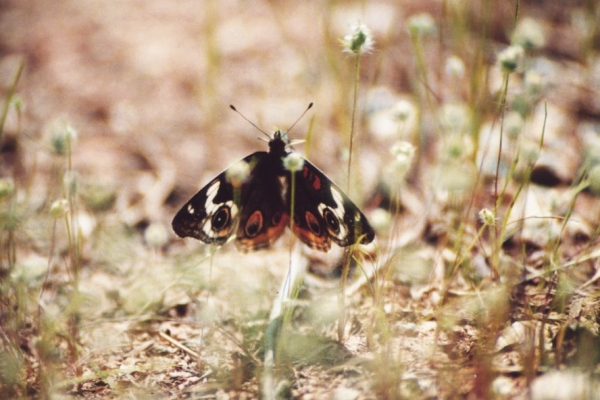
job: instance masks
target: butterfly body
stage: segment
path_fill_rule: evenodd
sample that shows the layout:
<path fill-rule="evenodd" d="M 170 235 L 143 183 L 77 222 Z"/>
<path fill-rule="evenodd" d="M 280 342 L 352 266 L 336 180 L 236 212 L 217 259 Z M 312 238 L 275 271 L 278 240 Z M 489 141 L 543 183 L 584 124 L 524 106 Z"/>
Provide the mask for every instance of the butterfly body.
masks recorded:
<path fill-rule="evenodd" d="M 189 200 L 177 213 L 172 224 L 174 230 L 180 237 L 192 237 L 210 244 L 223 245 L 235 232 L 237 249 L 247 251 L 270 247 L 283 233 L 286 226 L 290 226 L 298 238 L 311 247 L 323 251 L 329 250 L 332 241 L 341 246 L 346 246 L 356 243 L 370 243 L 375 235 L 366 218 L 351 200 L 317 168 L 305 159 L 298 171 L 291 171 L 284 166 L 284 160 L 291 152 L 286 149 L 289 143 L 285 134 L 277 130 L 269 143 L 269 152 L 256 152 L 240 160 L 241 166 L 247 166 L 248 174 L 241 182 L 236 183 L 229 173 L 234 167 L 221 173 Z"/>

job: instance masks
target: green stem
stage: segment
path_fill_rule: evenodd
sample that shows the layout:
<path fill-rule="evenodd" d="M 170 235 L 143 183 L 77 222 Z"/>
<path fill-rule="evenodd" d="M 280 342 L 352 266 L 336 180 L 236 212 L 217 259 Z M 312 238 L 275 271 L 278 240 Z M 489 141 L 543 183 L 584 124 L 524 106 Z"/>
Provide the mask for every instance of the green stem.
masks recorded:
<path fill-rule="evenodd" d="M 4 131 L 4 127 L 11 102 L 15 92 L 16 86 L 19 80 L 23 70 L 25 62 L 21 61 L 17 69 L 15 76 L 8 89 L 8 93 L 6 97 L 6 102 L 0 116 L 0 141 L 1 143 Z"/>
<path fill-rule="evenodd" d="M 351 126 L 349 148 L 348 166 L 347 175 L 347 194 L 350 195 L 350 187 L 352 158 L 354 137 L 355 131 L 355 124 L 357 104 L 358 94 L 358 86 L 360 70 L 360 54 L 357 53 L 355 60 L 355 67 L 354 86 L 353 101 L 351 122 Z"/>
<path fill-rule="evenodd" d="M 500 192 L 498 191 L 498 187 L 500 176 L 500 167 L 502 160 L 503 137 L 504 129 L 504 119 L 506 111 L 506 102 L 510 73 L 506 73 L 505 76 L 500 107 L 502 115 L 502 120 L 500 126 L 500 132 L 495 175 L 494 190 L 494 196 L 495 200 L 494 207 L 494 215 L 497 216 L 504 194 L 504 189 Z M 503 235 L 498 226 L 494 229 L 489 230 L 491 231 L 494 248 L 492 254 L 492 261 L 491 263 L 492 269 L 495 273 L 498 271 L 499 265 L 500 250 L 502 246 Z"/>

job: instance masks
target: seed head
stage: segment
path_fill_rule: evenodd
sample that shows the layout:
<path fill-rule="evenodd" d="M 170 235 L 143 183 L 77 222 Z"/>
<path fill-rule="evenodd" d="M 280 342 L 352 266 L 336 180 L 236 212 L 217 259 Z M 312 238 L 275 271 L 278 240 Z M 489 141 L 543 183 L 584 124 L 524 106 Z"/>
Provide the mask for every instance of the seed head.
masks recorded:
<path fill-rule="evenodd" d="M 451 56 L 446 60 L 445 67 L 445 71 L 448 76 L 452 78 L 457 78 L 459 79 L 464 77 L 465 71 L 465 67 L 464 63 L 461 58 L 455 56 Z"/>
<path fill-rule="evenodd" d="M 284 164 L 284 168 L 292 172 L 296 172 L 302 169 L 303 168 L 304 160 L 299 154 L 295 152 L 292 152 L 286 156 L 283 161 Z"/>
<path fill-rule="evenodd" d="M 496 222 L 494 213 L 490 210 L 486 208 L 484 208 L 479 211 L 479 218 L 482 223 L 486 226 L 495 226 Z"/>
<path fill-rule="evenodd" d="M 507 47 L 498 54 L 498 61 L 503 71 L 509 73 L 514 72 L 521 66 L 524 56 L 524 52 L 523 48 L 519 45 L 515 45 Z"/>
<path fill-rule="evenodd" d="M 342 51 L 361 55 L 371 52 L 374 46 L 374 40 L 370 29 L 365 25 L 359 22 L 357 24 L 350 26 L 349 32 L 341 41 L 344 50 Z"/>
<path fill-rule="evenodd" d="M 242 184 L 247 178 L 250 172 L 250 168 L 247 162 L 242 160 L 238 162 L 229 168 L 226 172 L 226 178 L 228 182 L 232 184 L 234 188 L 239 188 Z"/>
<path fill-rule="evenodd" d="M 516 28 L 512 39 L 512 43 L 521 46 L 525 49 L 533 49 L 542 47 L 545 43 L 545 33 L 541 24 L 532 18 L 525 18 L 520 20 Z"/>
<path fill-rule="evenodd" d="M 414 36 L 424 36 L 432 34 L 436 31 L 436 27 L 435 22 L 433 18 L 430 14 L 426 13 L 421 13 L 423 14 L 418 14 L 411 17 L 408 22 L 408 29 L 410 34 Z"/>
<path fill-rule="evenodd" d="M 50 208 L 50 214 L 53 218 L 58 219 L 63 217 L 68 213 L 69 209 L 69 202 L 65 199 L 58 199 L 60 200 L 55 200 L 52 204 Z"/>
<path fill-rule="evenodd" d="M 154 222 L 149 225 L 146 229 L 144 233 L 144 238 L 147 244 L 153 247 L 160 247 L 164 245 L 168 242 L 168 236 L 167 231 L 165 227 L 162 223 Z"/>

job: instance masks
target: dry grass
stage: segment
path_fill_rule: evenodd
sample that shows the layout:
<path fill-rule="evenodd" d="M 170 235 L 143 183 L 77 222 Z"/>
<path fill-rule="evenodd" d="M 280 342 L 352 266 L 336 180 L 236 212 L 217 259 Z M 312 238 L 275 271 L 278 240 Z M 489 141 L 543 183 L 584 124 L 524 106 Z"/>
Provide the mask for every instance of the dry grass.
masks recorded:
<path fill-rule="evenodd" d="M 0 87 L 4 99 L 0 125 L 0 389 L 4 397 L 177 398 L 534 398 L 592 398 L 599 388 L 598 254 L 600 108 L 598 4 L 562 6 L 497 2 L 364 2 L 355 4 L 320 2 L 199 2 L 123 1 L 107 3 L 62 0 L 53 2 L 8 0 L 1 5 Z M 324 255 L 293 247 L 291 235 L 285 235 L 272 250 L 241 255 L 229 244 L 219 249 L 176 237 L 168 227 L 175 212 L 196 190 L 227 166 L 264 146 L 253 128 L 227 108 L 230 102 L 264 129 L 287 128 L 312 100 L 316 106 L 293 128 L 292 137 L 308 139 L 300 150 L 361 205 L 378 233 L 375 244 L 355 250 L 346 285 L 340 284 L 345 254 L 337 248 Z M 339 41 L 359 19 L 374 31 L 375 49 L 357 59 L 343 52 Z M 300 267 L 298 292 L 280 304 L 291 263 Z M 351 174 L 348 178 L 350 132 L 354 134 Z M 283 307 L 280 319 L 272 320 L 276 307 Z"/>

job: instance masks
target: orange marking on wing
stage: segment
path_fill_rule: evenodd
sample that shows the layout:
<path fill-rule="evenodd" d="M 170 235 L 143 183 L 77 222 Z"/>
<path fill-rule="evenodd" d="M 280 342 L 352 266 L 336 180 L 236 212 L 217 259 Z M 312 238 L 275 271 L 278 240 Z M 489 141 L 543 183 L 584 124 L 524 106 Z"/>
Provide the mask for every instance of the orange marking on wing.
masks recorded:
<path fill-rule="evenodd" d="M 287 225 L 289 218 L 287 215 L 283 215 L 277 225 L 274 225 L 266 229 L 266 231 L 254 237 L 250 238 L 245 237 L 243 229 L 238 229 L 238 234 L 236 240 L 236 246 L 240 251 L 245 252 L 256 250 L 264 248 L 268 248 L 282 235 L 286 225 Z"/>
<path fill-rule="evenodd" d="M 303 177 L 309 181 L 314 189 L 316 190 L 320 190 L 322 185 L 321 179 L 320 178 L 317 174 L 311 173 L 310 169 L 309 168 L 305 166 L 303 169 Z"/>
<path fill-rule="evenodd" d="M 327 235 L 318 236 L 308 229 L 304 229 L 297 225 L 294 225 L 293 231 L 300 240 L 312 248 L 322 251 L 328 251 L 331 246 L 331 241 Z"/>
<path fill-rule="evenodd" d="M 313 184 L 313 188 L 316 190 L 320 190 L 321 188 L 321 180 L 317 175 L 313 175 L 314 177 Z"/>

